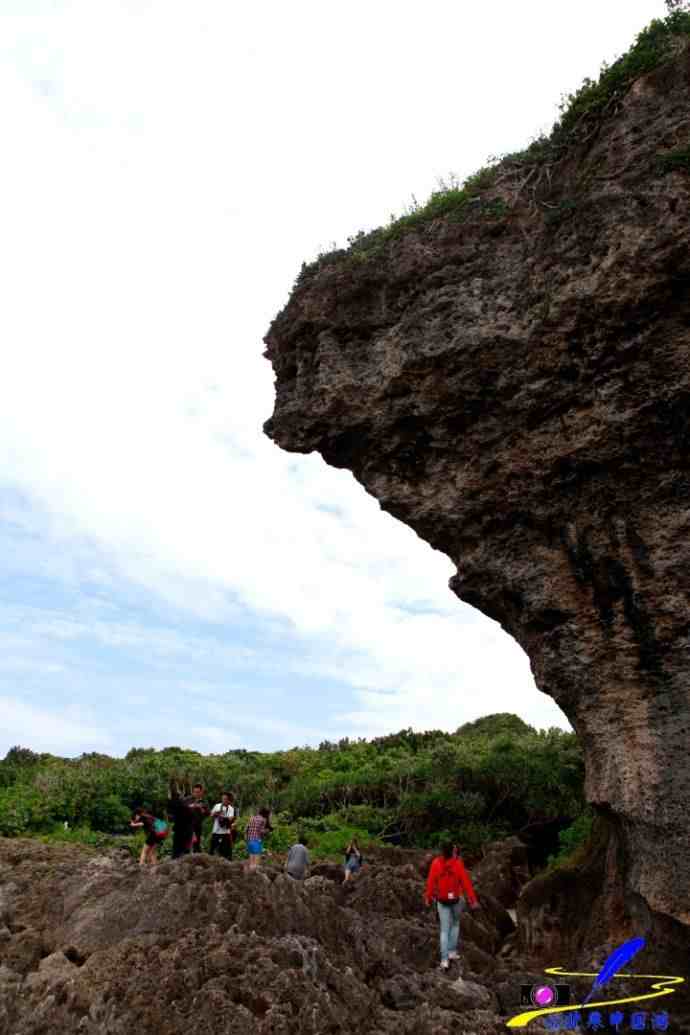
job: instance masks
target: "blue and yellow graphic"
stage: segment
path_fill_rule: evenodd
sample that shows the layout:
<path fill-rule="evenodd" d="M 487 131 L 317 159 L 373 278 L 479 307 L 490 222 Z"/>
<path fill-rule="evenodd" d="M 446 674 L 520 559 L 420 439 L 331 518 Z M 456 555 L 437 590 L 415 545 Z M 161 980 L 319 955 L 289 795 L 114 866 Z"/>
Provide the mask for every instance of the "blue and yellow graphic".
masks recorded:
<path fill-rule="evenodd" d="M 616 1006 L 628 1003 L 637 1003 L 650 1000 L 656 1000 L 674 994 L 676 990 L 674 986 L 684 983 L 685 978 L 680 976 L 619 973 L 619 972 L 612 976 L 613 981 L 617 978 L 638 981 L 652 981 L 648 991 L 642 991 L 636 995 L 597 1001 L 591 1001 L 589 996 L 583 999 L 583 1002 L 561 1006 L 538 1008 L 525 1011 L 507 1021 L 508 1028 L 524 1028 L 535 1018 L 561 1014 L 572 1014 L 585 1009 L 593 1012 L 598 1008 Z M 599 975 L 595 973 L 568 971 L 559 966 L 545 969 L 546 974 L 561 978 L 573 977 L 597 979 Z M 657 1030 L 662 1030 L 661 1024 Z"/>

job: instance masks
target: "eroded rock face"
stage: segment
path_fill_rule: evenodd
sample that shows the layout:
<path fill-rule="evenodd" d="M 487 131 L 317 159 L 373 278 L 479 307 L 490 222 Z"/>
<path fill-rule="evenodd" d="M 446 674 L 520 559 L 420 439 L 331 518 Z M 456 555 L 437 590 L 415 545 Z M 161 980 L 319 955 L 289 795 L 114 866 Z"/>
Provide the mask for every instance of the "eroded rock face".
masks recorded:
<path fill-rule="evenodd" d="M 305 273 L 265 339 L 276 376 L 277 400 L 265 430 L 283 449 L 298 452 L 318 451 L 331 465 L 348 468 L 380 504 L 458 565 L 450 586 L 459 596 L 499 622 L 527 651 L 538 687 L 558 701 L 585 746 L 587 797 L 617 822 L 622 838 L 625 888 L 657 913 L 690 924 L 690 699 L 690 476 L 690 178 L 685 171 L 660 174 L 658 156 L 690 142 L 690 52 L 685 45 L 668 63 L 635 83 L 617 110 L 543 178 L 536 201 L 498 185 L 486 198 L 509 203 L 508 215 L 498 217 L 482 204 L 462 223 L 439 219 L 388 243 L 379 255 L 356 262 L 341 258 Z"/>
<path fill-rule="evenodd" d="M 30 841 L 0 839 L 0 1032 L 10 1035 L 122 1035 L 135 1031 L 145 1035 L 234 1035 L 238 1030 L 264 1035 L 317 1035 L 337 1033 L 497 1035 L 505 1029 L 505 1016 L 519 1011 L 519 982 L 509 966 L 495 958 L 504 938 L 491 908 L 462 917 L 461 967 L 446 975 L 438 971 L 438 930 L 435 915 L 422 904 L 423 881 L 413 866 L 372 865 L 343 887 L 340 867 L 337 882 L 320 876 L 301 884 L 270 865 L 254 875 L 243 874 L 242 864 L 202 855 L 165 863 L 144 872 L 125 852 L 101 856 L 75 846 L 46 846 Z M 492 989 L 497 981 L 504 989 L 501 1004 Z"/>

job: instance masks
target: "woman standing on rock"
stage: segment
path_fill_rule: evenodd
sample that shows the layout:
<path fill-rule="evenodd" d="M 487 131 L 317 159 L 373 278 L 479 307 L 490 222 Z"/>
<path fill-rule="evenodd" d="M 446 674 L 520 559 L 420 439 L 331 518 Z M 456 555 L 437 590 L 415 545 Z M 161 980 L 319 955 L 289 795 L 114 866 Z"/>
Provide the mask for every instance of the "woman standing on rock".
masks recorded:
<path fill-rule="evenodd" d="M 270 823 L 270 809 L 263 808 L 250 819 L 246 829 L 246 840 L 248 856 L 248 870 L 252 871 L 257 868 L 263 851 L 263 840 L 266 834 L 272 831 Z"/>
<path fill-rule="evenodd" d="M 146 838 L 140 854 L 139 866 L 154 865 L 157 863 L 157 849 L 159 841 L 154 832 L 155 816 L 142 808 L 139 807 L 134 810 L 130 823 L 130 827 L 135 830 L 141 829 L 145 830 Z"/>
<path fill-rule="evenodd" d="M 457 950 L 459 936 L 461 904 L 464 894 L 472 910 L 480 909 L 478 901 L 465 866 L 451 843 L 447 842 L 442 845 L 441 854 L 435 858 L 429 871 L 425 895 L 427 906 L 431 905 L 432 901 L 436 901 L 440 925 L 440 934 L 441 970 L 448 971 L 451 961 L 459 958 Z"/>
<path fill-rule="evenodd" d="M 345 851 L 345 875 L 343 884 L 351 879 L 353 874 L 360 871 L 362 863 L 362 855 L 357 840 L 353 838 Z"/>

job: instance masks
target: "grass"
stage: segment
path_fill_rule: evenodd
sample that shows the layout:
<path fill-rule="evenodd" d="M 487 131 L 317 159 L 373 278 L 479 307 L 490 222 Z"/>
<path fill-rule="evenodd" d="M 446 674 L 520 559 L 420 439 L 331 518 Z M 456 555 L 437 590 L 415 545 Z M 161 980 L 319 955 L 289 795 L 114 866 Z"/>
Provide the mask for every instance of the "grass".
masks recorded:
<path fill-rule="evenodd" d="M 460 185 L 456 180 L 449 184 L 441 180 L 438 191 L 434 191 L 426 203 L 420 204 L 414 196 L 406 212 L 401 216 L 392 215 L 389 224 L 367 233 L 363 231 L 348 239 L 348 248 L 321 253 L 313 264 L 304 264 L 298 282 L 318 269 L 345 259 L 351 264 L 367 261 L 383 253 L 386 244 L 400 238 L 410 231 L 420 228 L 439 218 L 444 218 L 451 222 L 463 222 L 473 214 L 494 220 L 506 218 L 510 210 L 501 199 L 482 200 L 481 193 L 495 179 L 495 171 L 487 167 Z"/>
<path fill-rule="evenodd" d="M 445 217 L 453 221 L 461 221 L 467 217 L 469 206 L 481 201 L 478 196 L 483 186 L 488 186 L 494 171 L 487 168 L 469 179 L 461 185 L 452 174 L 448 181 L 440 180 L 438 190 L 432 193 L 426 203 L 420 204 L 414 196 L 406 212 L 400 218 L 392 215 L 388 226 L 380 228 L 368 234 L 361 232 L 357 235 L 348 239 L 350 253 L 370 254 L 378 246 L 399 238 L 409 231 L 437 218 Z"/>
<path fill-rule="evenodd" d="M 673 52 L 674 42 L 685 36 L 690 38 L 690 10 L 678 8 L 664 18 L 655 20 L 639 34 L 630 50 L 609 66 L 604 64 L 597 80 L 586 79 L 578 91 L 563 98 L 560 107 L 560 116 L 550 135 L 538 138 L 522 151 L 491 159 L 487 165 L 461 183 L 452 174 L 448 182 L 441 181 L 426 203 L 420 205 L 414 197 L 407 211 L 401 216 L 392 216 L 388 225 L 367 233 L 363 231 L 348 239 L 349 247 L 322 252 L 312 264 L 303 264 L 297 283 L 301 283 L 325 266 L 341 263 L 356 264 L 375 258 L 383 253 L 387 244 L 440 218 L 461 223 L 473 214 L 493 220 L 506 219 L 510 213 L 508 206 L 498 199 L 482 200 L 482 193 L 495 186 L 501 172 L 507 169 L 529 173 L 530 169 L 557 161 L 570 146 L 587 138 L 597 123 L 611 111 L 636 79 L 662 64 Z M 690 168 L 690 153 L 685 148 L 660 157 L 662 172 Z M 572 213 L 572 203 L 567 203 L 551 220 L 558 223 Z"/>
<path fill-rule="evenodd" d="M 137 857 L 144 842 L 144 835 L 134 835 L 118 836 L 98 831 L 94 831 L 87 827 L 72 827 L 65 830 L 62 825 L 58 825 L 51 831 L 47 833 L 35 833 L 27 832 L 21 836 L 33 837 L 45 844 L 61 843 L 80 844 L 102 851 L 114 848 L 126 848 L 132 855 Z"/>

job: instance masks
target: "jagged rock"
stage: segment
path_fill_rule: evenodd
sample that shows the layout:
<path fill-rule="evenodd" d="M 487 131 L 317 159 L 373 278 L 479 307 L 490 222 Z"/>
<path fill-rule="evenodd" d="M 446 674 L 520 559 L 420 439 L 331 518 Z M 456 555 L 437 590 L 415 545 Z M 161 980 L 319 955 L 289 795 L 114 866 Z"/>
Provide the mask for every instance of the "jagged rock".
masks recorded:
<path fill-rule="evenodd" d="M 313 890 L 321 890 L 329 894 L 332 881 L 324 876 L 316 875 L 306 879 L 303 884 Z"/>
<path fill-rule="evenodd" d="M 515 931 L 507 937 L 501 946 L 498 954 L 499 958 L 504 958 L 513 957 L 517 954 L 518 948 L 518 935 L 517 931 Z"/>
<path fill-rule="evenodd" d="M 486 893 L 482 892 L 480 898 L 482 908 L 490 918 L 496 930 L 499 939 L 506 939 L 516 931 L 516 925 L 508 910 L 503 907 L 499 901 Z"/>
<path fill-rule="evenodd" d="M 511 837 L 501 841 L 493 842 L 485 846 L 483 857 L 474 870 L 477 888 L 482 895 L 486 892 L 506 908 L 514 905 L 524 884 L 529 880 L 528 855 L 526 846 L 516 837 Z"/>
<path fill-rule="evenodd" d="M 486 978 L 490 977 L 495 968 L 495 958 L 491 953 L 486 951 L 474 942 L 465 939 L 462 948 L 463 959 L 466 960 L 468 966 L 473 972 Z"/>
<path fill-rule="evenodd" d="M 28 973 L 25 979 L 25 985 L 27 989 L 45 994 L 47 989 L 53 991 L 62 987 L 75 976 L 76 966 L 61 952 L 55 952 L 40 960 L 37 970 Z"/>
<path fill-rule="evenodd" d="M 342 882 L 344 878 L 344 866 L 332 863 L 319 863 L 311 866 L 311 876 L 314 877 L 318 876 L 337 883 Z"/>
<path fill-rule="evenodd" d="M 397 976 L 382 983 L 379 988 L 381 999 L 384 1005 L 393 1010 L 405 1010 L 414 1009 L 420 1001 L 419 989 L 415 988 L 409 977 L 402 975 Z"/>
<path fill-rule="evenodd" d="M 580 959 L 583 953 L 591 953 L 591 947 L 610 937 L 614 944 L 620 944 L 633 934 L 633 924 L 626 908 L 619 856 L 621 846 L 613 828 L 602 819 L 596 822 L 589 849 L 567 865 L 539 875 L 524 888 L 517 903 L 519 950 L 532 958 L 566 959 L 573 960 Z"/>
<path fill-rule="evenodd" d="M 378 502 L 456 564 L 452 590 L 506 628 L 529 655 L 537 685 L 559 703 L 581 739 L 585 753 L 587 798 L 617 826 L 626 909 L 690 923 L 690 765 L 688 761 L 690 636 L 690 565 L 688 561 L 690 362 L 690 180 L 684 170 L 661 174 L 659 156 L 689 145 L 690 59 L 687 37 L 677 37 L 669 60 L 637 81 L 566 149 L 531 197 L 498 183 L 460 220 L 434 218 L 382 243 L 376 252 L 334 256 L 306 270 L 264 340 L 276 375 L 277 403 L 265 431 L 282 449 L 320 453 L 329 464 L 349 469 Z"/>
<path fill-rule="evenodd" d="M 153 1035 L 228 1035 L 241 1029 L 262 1035 L 368 1032 L 394 1035 L 475 1030 L 482 1035 L 501 1031 L 501 1017 L 491 1008 L 492 996 L 458 985 L 438 971 L 439 949 L 437 918 L 422 902 L 423 881 L 413 866 L 372 865 L 347 886 L 320 876 L 298 883 L 277 869 L 246 874 L 242 864 L 202 855 L 166 862 L 149 871 L 123 861 L 120 852 L 102 857 L 73 845 L 68 853 L 36 842 L 0 840 L 0 893 L 11 879 L 16 916 L 24 917 L 21 931 L 8 928 L 10 938 L 0 942 L 0 1031 L 18 1035 L 57 1031 L 64 1035 L 117 1035 L 132 1031 Z M 493 957 L 481 947 L 498 943 L 501 938 L 488 912 L 463 917 L 461 957 L 474 986 L 492 971 Z"/>
<path fill-rule="evenodd" d="M 463 999 L 463 1005 L 467 1007 L 485 1007 L 491 1004 L 493 999 L 487 988 L 474 982 L 468 981 L 459 976 L 453 984 L 453 991 Z"/>
<path fill-rule="evenodd" d="M 426 873 L 430 861 L 433 857 L 433 853 L 430 853 L 426 850 L 406 849 L 396 846 L 385 846 L 383 847 L 372 847 L 367 852 L 367 860 L 372 863 L 394 867 L 413 867 L 417 873 L 422 872 Z"/>

